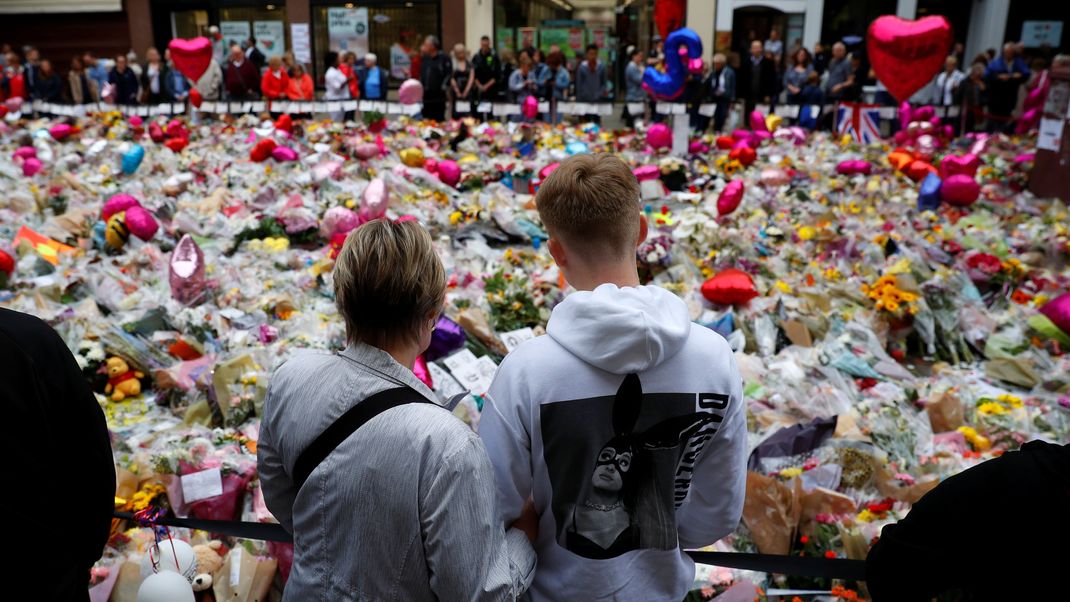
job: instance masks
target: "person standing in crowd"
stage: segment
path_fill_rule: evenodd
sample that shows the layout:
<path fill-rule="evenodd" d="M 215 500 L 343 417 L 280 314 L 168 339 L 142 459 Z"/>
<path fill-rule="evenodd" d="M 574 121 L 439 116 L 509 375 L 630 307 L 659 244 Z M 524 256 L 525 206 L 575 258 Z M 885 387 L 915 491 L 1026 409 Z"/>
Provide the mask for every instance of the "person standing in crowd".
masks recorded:
<path fill-rule="evenodd" d="M 517 67 L 515 55 L 511 49 L 506 48 L 501 51 L 501 83 L 498 87 L 498 91 L 496 95 L 500 100 L 508 101 L 511 97 L 509 86 L 512 74 Z"/>
<path fill-rule="evenodd" d="M 359 89 L 360 97 L 369 100 L 385 100 L 387 97 L 387 82 L 382 69 L 377 64 L 377 56 L 373 53 L 367 53 L 364 57 L 364 67 L 358 72 L 359 80 Z"/>
<path fill-rule="evenodd" d="M 934 82 L 932 103 L 941 106 L 951 106 L 955 104 L 958 97 L 958 87 L 965 78 L 965 74 L 958 69 L 958 60 L 955 55 L 949 55 L 945 60 L 944 70 L 937 75 Z"/>
<path fill-rule="evenodd" d="M 845 96 L 854 84 L 855 75 L 852 69 L 851 60 L 847 57 L 846 46 L 841 42 L 836 42 L 832 47 L 832 57 L 828 69 L 828 77 L 825 83 L 825 97 L 828 102 L 833 103 L 845 100 Z"/>
<path fill-rule="evenodd" d="M 71 61 L 68 76 L 68 81 L 70 92 L 70 96 L 73 104 L 85 104 L 99 102 L 99 88 L 96 81 L 89 75 L 84 67 L 81 57 L 76 55 Z"/>
<path fill-rule="evenodd" d="M 247 59 L 252 62 L 258 72 L 263 69 L 266 59 L 265 55 L 261 52 L 257 46 L 255 37 L 251 37 L 245 42 L 244 52 Z"/>
<path fill-rule="evenodd" d="M 109 76 L 109 82 L 114 91 L 114 103 L 120 105 L 132 105 L 137 104 L 139 86 L 137 77 L 134 73 L 128 66 L 126 57 L 120 54 L 116 56 L 115 65 Z"/>
<path fill-rule="evenodd" d="M 128 67 L 137 77 L 140 85 L 142 74 L 142 68 L 137 53 L 132 49 L 126 54 Z"/>
<path fill-rule="evenodd" d="M 628 103 L 644 103 L 648 97 L 642 86 L 643 82 L 643 52 L 633 45 L 627 50 L 630 58 L 625 70 L 625 102 L 622 114 L 623 120 L 627 128 L 634 128 L 636 117 L 642 115 L 632 115 L 629 109 Z"/>
<path fill-rule="evenodd" d="M 830 58 L 828 50 L 820 41 L 814 44 L 813 63 L 813 70 L 817 72 L 819 76 L 823 75 L 828 68 Z"/>
<path fill-rule="evenodd" d="M 530 508 L 514 527 L 504 530 L 495 500 L 494 472 L 481 439 L 413 373 L 414 362 L 429 345 L 445 299 L 446 274 L 429 234 L 415 221 L 376 219 L 350 233 L 334 265 L 335 301 L 346 328 L 347 346 L 342 352 L 307 351 L 297 353 L 274 372 L 266 398 L 257 449 L 257 469 L 267 508 L 294 538 L 293 566 L 286 587 L 286 599 L 517 600 L 532 582 L 536 559 L 530 541 L 536 537 L 537 519 Z M 326 437 L 342 425 L 342 438 Z"/>
<path fill-rule="evenodd" d="M 102 90 L 109 80 L 109 71 L 102 60 L 98 60 L 92 52 L 87 51 L 83 53 L 82 60 L 85 69 L 89 77 L 97 83 L 98 90 Z"/>
<path fill-rule="evenodd" d="M 358 71 L 357 64 L 357 55 L 353 52 L 346 52 L 344 55 L 344 60 L 340 68 L 347 77 L 348 85 L 350 93 L 350 99 L 358 99 L 361 97 Z M 351 117 L 347 114 L 347 119 Z"/>
<path fill-rule="evenodd" d="M 992 575 L 992 565 L 976 562 L 976 553 L 997 541 L 1015 540 L 1015 552 L 1001 555 L 999 565 L 1000 575 L 1057 575 L 1066 569 L 1066 555 L 1051 546 L 1070 537 L 1070 520 L 1061 512 L 1050 513 L 1049 509 L 1070 507 L 1070 446 L 1035 440 L 1023 444 L 1018 451 L 1009 451 L 945 479 L 911 506 L 909 513 L 896 523 L 885 525 L 865 560 L 866 585 L 873 602 L 911 602 L 936 599 L 969 600 L 1034 600 L 1053 599 L 1050 582 L 1044 580 L 999 578 Z M 993 507 L 1001 510 L 993 516 Z"/>
<path fill-rule="evenodd" d="M 984 128 L 987 124 L 985 120 L 984 109 L 988 101 L 988 88 L 985 78 L 985 66 L 983 62 L 978 61 L 971 64 L 969 75 L 959 86 L 959 91 L 961 98 L 960 102 L 963 108 L 962 125 L 961 133 L 970 133 Z"/>
<path fill-rule="evenodd" d="M 7 55 L 7 64 L 4 69 L 2 82 L 1 82 L 5 99 L 18 98 L 25 100 L 31 100 L 27 97 L 28 92 L 26 88 L 24 74 L 17 54 L 10 51 Z"/>
<path fill-rule="evenodd" d="M 771 60 L 765 59 L 762 42 L 758 40 L 753 40 L 750 46 L 750 54 L 741 66 L 738 74 L 739 92 L 745 102 L 745 114 L 749 115 L 753 111 L 756 104 L 771 104 L 776 86 L 776 70 Z"/>
<path fill-rule="evenodd" d="M 0 46 L 0 71 L 7 66 L 7 55 L 13 51 L 9 43 L 2 43 Z"/>
<path fill-rule="evenodd" d="M 89 600 L 88 587 L 91 567 L 100 559 L 110 535 L 116 488 L 116 476 L 109 431 L 105 417 L 81 370 L 62 338 L 48 324 L 32 316 L 0 307 L 0 406 L 5 410 L 4 435 L 0 440 L 0 449 L 7 458 L 15 459 L 32 452 L 33 462 L 13 461 L 4 469 L 8 477 L 24 491 L 45 500 L 72 499 L 63 507 L 63 521 L 41 520 L 39 511 L 16 495 L 2 496 L 0 508 L 7 522 L 4 532 L 18 542 L 18 553 L 11 554 L 5 565 L 33 588 L 33 600 Z M 62 466 L 62 479 L 42 466 Z"/>
<path fill-rule="evenodd" d="M 150 47 L 146 52 L 146 64 L 142 69 L 142 73 L 140 77 L 141 93 L 142 102 L 154 105 L 171 100 L 166 91 L 166 81 L 168 77 L 168 70 L 156 48 Z"/>
<path fill-rule="evenodd" d="M 296 101 L 310 101 L 314 99 L 314 84 L 310 75 L 306 72 L 303 64 L 299 63 L 295 63 L 289 79 L 289 84 L 287 88 L 286 95 L 288 99 Z"/>
<path fill-rule="evenodd" d="M 804 48 L 799 48 L 792 57 L 792 67 L 785 72 L 783 79 L 783 83 L 787 93 L 787 100 L 788 104 L 799 104 L 799 96 L 808 79 L 809 74 L 814 71 L 809 51 Z"/>
<path fill-rule="evenodd" d="M 27 93 L 29 98 L 38 98 L 37 93 L 37 88 L 39 77 L 40 58 L 38 49 L 32 46 L 27 46 L 24 51 L 25 61 L 23 67 L 23 75 Z"/>
<path fill-rule="evenodd" d="M 531 53 L 533 61 L 533 71 L 537 84 L 537 90 L 536 95 L 541 101 L 550 97 L 550 87 L 552 87 L 550 70 L 546 62 L 545 56 L 541 49 L 536 48 Z"/>
<path fill-rule="evenodd" d="M 63 85 L 61 77 L 53 69 L 51 63 L 47 58 L 39 62 L 37 73 L 38 78 L 37 82 L 36 95 L 38 99 L 46 102 L 57 103 L 62 102 L 63 98 Z"/>
<path fill-rule="evenodd" d="M 350 92 L 348 86 L 349 78 L 342 69 L 344 62 L 343 56 L 336 52 L 330 51 L 325 54 L 325 64 L 328 68 L 324 76 L 325 90 L 324 100 L 348 100 Z M 330 113 L 331 120 L 342 123 L 345 119 L 345 111 L 340 110 Z"/>
<path fill-rule="evenodd" d="M 576 101 L 587 103 L 597 103 L 602 101 L 606 93 L 607 78 L 605 65 L 598 58 L 598 47 L 590 43 L 586 48 L 585 60 L 576 67 Z M 596 114 L 589 114 L 584 116 L 585 121 L 600 123 L 600 116 Z"/>
<path fill-rule="evenodd" d="M 722 53 L 717 53 L 712 56 L 713 70 L 709 81 L 710 97 L 715 104 L 714 121 L 714 129 L 718 132 L 723 131 L 731 105 L 736 100 L 736 74 L 733 68 L 727 64 L 727 57 Z"/>
<path fill-rule="evenodd" d="M 824 94 L 820 84 L 820 77 L 816 71 L 809 71 L 807 79 L 798 95 L 797 103 L 800 107 L 797 121 L 800 126 L 810 130 L 815 130 L 821 117 L 821 111 L 825 101 Z"/>
<path fill-rule="evenodd" d="M 420 81 L 424 88 L 423 107 L 422 113 L 424 118 L 440 122 L 445 120 L 446 91 L 449 87 L 452 65 L 450 59 L 441 49 L 441 43 L 436 36 L 430 35 L 425 38 L 421 48 L 422 55 L 421 62 Z"/>
<path fill-rule="evenodd" d="M 985 74 L 989 91 L 989 112 L 992 116 L 989 125 L 989 131 L 1009 133 L 1013 131 L 1012 113 L 1017 103 L 1019 87 L 1030 77 L 1030 70 L 1024 61 L 1016 55 L 1016 46 L 1012 41 L 1004 44 L 1001 56 L 989 62 Z"/>
<path fill-rule="evenodd" d="M 525 50 L 520 53 L 518 69 L 512 72 L 508 83 L 508 87 L 511 93 L 513 102 L 522 104 L 527 97 L 535 93 L 537 85 L 532 68 L 532 61 L 528 52 Z"/>
<path fill-rule="evenodd" d="M 770 30 L 769 38 L 765 41 L 763 49 L 765 53 L 772 55 L 771 58 L 778 72 L 782 63 L 784 48 L 783 42 L 780 38 L 780 31 L 774 27 Z"/>
<path fill-rule="evenodd" d="M 214 58 L 209 61 L 209 66 L 194 85 L 203 100 L 216 101 L 221 99 L 223 87 L 223 71 L 221 66 Z"/>
<path fill-rule="evenodd" d="M 269 58 L 267 64 L 267 68 L 264 72 L 260 84 L 260 88 L 266 100 L 281 100 L 285 98 L 290 84 L 290 78 L 288 72 L 283 68 L 281 56 L 276 55 Z"/>
<path fill-rule="evenodd" d="M 480 41 L 480 49 L 473 61 L 475 81 L 475 101 L 490 101 L 494 99 L 497 85 L 501 78 L 501 63 L 492 48 L 489 36 L 483 35 Z M 485 119 L 487 115 L 481 115 L 481 119 Z"/>
<path fill-rule="evenodd" d="M 233 100 L 253 100 L 259 96 L 260 74 L 259 69 L 247 58 L 247 54 L 236 44 L 231 47 L 231 53 L 224 76 L 224 83 L 228 99 Z"/>
<path fill-rule="evenodd" d="M 651 39 L 651 47 L 647 56 L 647 65 L 657 67 L 663 64 L 665 59 L 664 50 L 664 42 L 661 36 L 656 33 Z"/>
<path fill-rule="evenodd" d="M 452 113 L 454 119 L 459 119 L 471 115 L 473 110 L 470 103 L 474 100 L 472 91 L 475 84 L 474 69 L 467 56 L 467 52 L 463 44 L 459 43 L 454 46 L 453 52 L 454 57 L 452 74 L 450 80 L 451 95 L 453 100 Z M 469 103 L 468 111 L 458 110 L 457 102 L 464 102 Z"/>
<path fill-rule="evenodd" d="M 164 55 L 165 71 L 166 75 L 164 79 L 164 92 L 167 101 L 183 102 L 188 98 L 190 89 L 190 84 L 184 75 L 175 68 L 170 55 L 170 49 L 166 49 Z"/>
<path fill-rule="evenodd" d="M 409 48 L 407 41 L 408 37 L 408 32 L 404 30 L 399 32 L 398 39 L 390 48 L 389 60 L 390 78 L 400 82 L 409 79 L 412 75 L 412 60 L 413 50 Z"/>
<path fill-rule="evenodd" d="M 552 118 L 553 123 L 560 123 L 562 117 L 557 111 L 557 103 L 565 98 L 568 92 L 571 83 L 569 71 L 565 63 L 565 59 L 564 54 L 559 50 L 549 52 L 547 59 L 547 64 L 551 74 L 551 78 Z"/>
<path fill-rule="evenodd" d="M 709 128 L 710 118 L 700 113 L 701 105 L 707 100 L 709 88 L 706 79 L 710 72 L 709 63 L 702 60 L 703 65 L 701 73 L 689 73 L 686 82 L 682 100 L 686 103 L 689 116 L 689 126 L 692 132 L 702 134 Z"/>
<path fill-rule="evenodd" d="M 737 529 L 742 512 L 746 479 L 747 431 L 741 376 L 728 343 L 716 333 L 691 321 L 685 301 L 661 287 L 641 285 L 635 262 L 636 246 L 647 237 L 648 225 L 641 208 L 639 184 L 627 164 L 613 154 L 579 154 L 566 159 L 542 182 L 534 201 L 549 238 L 546 245 L 565 279 L 576 290 L 554 307 L 545 335 L 526 341 L 504 358 L 487 393 L 479 430 L 495 468 L 499 506 L 506 522 L 523 516 L 527 500 L 532 499 L 541 521 L 535 546 L 540 562 L 529 597 L 533 600 L 596 600 L 612 591 L 629 600 L 682 600 L 695 581 L 695 565 L 681 550 L 707 546 Z"/>

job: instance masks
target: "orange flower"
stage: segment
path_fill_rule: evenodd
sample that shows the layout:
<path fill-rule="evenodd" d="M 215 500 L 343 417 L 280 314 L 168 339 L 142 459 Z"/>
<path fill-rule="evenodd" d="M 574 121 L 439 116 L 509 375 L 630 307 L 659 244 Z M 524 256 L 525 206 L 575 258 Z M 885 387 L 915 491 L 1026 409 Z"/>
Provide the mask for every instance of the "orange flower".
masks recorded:
<path fill-rule="evenodd" d="M 1021 304 L 1026 304 L 1031 301 L 1032 297 L 1020 289 L 1016 289 L 1012 294 L 1011 299 L 1014 303 Z"/>

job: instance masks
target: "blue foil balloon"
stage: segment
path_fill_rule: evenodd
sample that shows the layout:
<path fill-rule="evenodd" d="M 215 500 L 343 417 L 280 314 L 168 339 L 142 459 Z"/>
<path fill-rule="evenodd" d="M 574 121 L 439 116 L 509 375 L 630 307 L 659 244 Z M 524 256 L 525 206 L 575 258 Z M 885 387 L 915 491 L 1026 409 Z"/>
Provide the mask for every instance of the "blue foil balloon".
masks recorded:
<path fill-rule="evenodd" d="M 643 87 L 657 99 L 670 100 L 677 98 L 683 91 L 689 73 L 700 73 L 702 69 L 702 44 L 699 35 L 690 28 L 681 28 L 670 33 L 666 39 L 664 48 L 666 72 L 662 72 L 652 66 L 648 66 L 643 75 Z M 684 53 L 688 57 L 685 64 Z M 682 54 L 682 48 L 687 50 Z"/>
<path fill-rule="evenodd" d="M 144 148 L 139 145 L 134 145 L 122 156 L 122 170 L 124 174 L 131 175 L 136 172 L 144 157 L 145 153 Z"/>
<path fill-rule="evenodd" d="M 588 146 L 585 142 L 579 141 L 574 141 L 567 144 L 565 148 L 567 154 L 571 156 L 578 154 L 584 154 L 589 152 Z"/>
<path fill-rule="evenodd" d="M 930 172 L 923 180 L 919 188 L 918 201 L 918 209 L 921 211 L 937 209 L 940 205 L 941 201 L 940 196 L 940 191 L 942 184 L 942 180 L 936 173 Z"/>

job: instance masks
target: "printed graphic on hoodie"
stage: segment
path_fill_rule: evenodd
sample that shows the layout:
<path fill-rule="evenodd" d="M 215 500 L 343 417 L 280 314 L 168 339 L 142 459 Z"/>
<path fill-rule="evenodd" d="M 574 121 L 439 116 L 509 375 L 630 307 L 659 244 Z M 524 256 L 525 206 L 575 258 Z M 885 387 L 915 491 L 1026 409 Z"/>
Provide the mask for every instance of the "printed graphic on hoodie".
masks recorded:
<path fill-rule="evenodd" d="M 705 443 L 715 435 L 724 417 L 730 396 L 722 393 L 643 393 L 640 377 L 633 373 L 624 377 L 616 395 L 541 404 L 540 408 L 544 454 L 552 489 L 552 510 L 556 524 L 557 544 L 580 556 L 593 559 L 614 558 L 632 550 L 645 549 L 669 550 L 678 547 L 675 511 L 688 495 L 694 465 Z"/>

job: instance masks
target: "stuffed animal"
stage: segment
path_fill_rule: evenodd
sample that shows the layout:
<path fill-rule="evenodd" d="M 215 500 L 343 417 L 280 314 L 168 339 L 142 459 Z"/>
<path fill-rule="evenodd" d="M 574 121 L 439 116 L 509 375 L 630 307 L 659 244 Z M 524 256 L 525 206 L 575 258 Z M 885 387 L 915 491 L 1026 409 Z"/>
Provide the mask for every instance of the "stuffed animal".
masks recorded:
<path fill-rule="evenodd" d="M 198 574 L 192 580 L 193 591 L 199 592 L 211 589 L 213 582 L 213 575 L 222 567 L 224 560 L 222 542 L 218 540 L 213 540 L 205 544 L 199 544 L 192 547 L 195 554 Z"/>
<path fill-rule="evenodd" d="M 109 378 L 105 390 L 105 394 L 110 394 L 113 401 L 121 401 L 127 397 L 138 396 L 141 392 L 141 386 L 138 379 L 145 377 L 142 372 L 131 370 L 126 361 L 119 356 L 111 356 L 106 361 L 106 367 Z"/>

